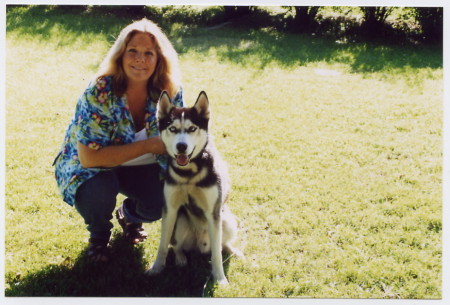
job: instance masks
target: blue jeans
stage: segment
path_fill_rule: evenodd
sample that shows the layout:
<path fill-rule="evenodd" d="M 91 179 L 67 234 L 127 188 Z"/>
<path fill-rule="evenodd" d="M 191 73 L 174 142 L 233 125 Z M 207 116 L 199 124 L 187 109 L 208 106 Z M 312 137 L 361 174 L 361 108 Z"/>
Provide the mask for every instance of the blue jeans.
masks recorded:
<path fill-rule="evenodd" d="M 113 169 L 101 172 L 81 185 L 78 189 L 76 195 L 75 206 L 87 225 L 91 238 L 108 239 L 110 238 L 113 225 L 111 221 L 116 204 L 116 197 L 120 193 L 128 197 L 124 202 L 124 212 L 127 222 L 135 223 L 152 222 L 161 218 L 164 203 L 163 188 L 163 181 L 160 180 L 160 168 L 158 164 L 150 164 L 152 165 L 118 167 Z"/>

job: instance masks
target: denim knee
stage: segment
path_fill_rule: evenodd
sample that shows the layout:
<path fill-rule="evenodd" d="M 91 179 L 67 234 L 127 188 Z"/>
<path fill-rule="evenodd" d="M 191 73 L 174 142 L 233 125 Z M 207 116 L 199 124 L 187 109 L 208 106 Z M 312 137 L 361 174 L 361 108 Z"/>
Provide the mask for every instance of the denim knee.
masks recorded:
<path fill-rule="evenodd" d="M 163 205 L 164 205 L 163 184 L 159 177 L 160 170 L 159 165 L 155 164 L 153 165 L 131 167 L 124 167 L 119 170 L 120 192 L 128 197 L 124 204 L 124 212 L 126 217 L 129 222 L 152 222 L 161 218 Z"/>
<path fill-rule="evenodd" d="M 149 223 L 160 219 L 162 215 L 162 204 L 159 202 L 144 202 L 132 198 L 128 198 L 123 202 L 124 212 L 125 216 L 128 222 L 135 223 Z"/>

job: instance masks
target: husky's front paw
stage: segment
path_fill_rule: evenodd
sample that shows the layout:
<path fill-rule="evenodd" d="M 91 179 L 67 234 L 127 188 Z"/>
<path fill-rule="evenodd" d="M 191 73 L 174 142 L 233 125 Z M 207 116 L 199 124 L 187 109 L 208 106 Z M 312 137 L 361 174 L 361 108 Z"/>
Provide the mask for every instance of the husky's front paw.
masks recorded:
<path fill-rule="evenodd" d="M 215 282 L 220 286 L 225 286 L 229 285 L 229 283 L 226 277 L 222 277 L 222 278 L 215 279 Z"/>
<path fill-rule="evenodd" d="M 162 264 L 155 262 L 150 269 L 148 269 L 145 273 L 145 274 L 150 276 L 159 274 L 164 268 L 165 266 L 166 265 Z"/>
<path fill-rule="evenodd" d="M 213 266 L 212 276 L 214 283 L 215 283 L 221 286 L 224 285 L 228 285 L 229 283 L 223 271 L 221 270 L 214 270 L 214 268 Z"/>

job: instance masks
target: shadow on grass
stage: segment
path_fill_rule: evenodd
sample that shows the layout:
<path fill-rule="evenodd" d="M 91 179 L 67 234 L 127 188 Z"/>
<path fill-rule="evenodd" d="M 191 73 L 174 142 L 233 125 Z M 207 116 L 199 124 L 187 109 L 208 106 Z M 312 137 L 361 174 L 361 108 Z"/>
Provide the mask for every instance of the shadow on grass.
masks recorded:
<path fill-rule="evenodd" d="M 43 296 L 68 297 L 91 297 L 95 296 L 104 297 L 191 297 L 214 296 L 215 287 L 210 280 L 211 267 L 209 261 L 209 256 L 196 253 L 188 253 L 188 266 L 181 268 L 176 266 L 173 251 L 170 252 L 167 261 L 167 266 L 161 274 L 154 276 L 148 276 L 144 274 L 149 264 L 143 259 L 143 245 L 133 246 L 121 236 L 114 236 L 112 243 L 112 259 L 107 263 L 92 263 L 87 260 L 87 247 L 81 254 L 74 263 L 67 261 L 59 265 L 53 264 L 22 278 L 6 278 L 6 284 L 10 285 L 5 291 L 6 297 L 39 297 Z M 224 266 L 226 274 L 228 269 L 228 259 Z"/>
<path fill-rule="evenodd" d="M 220 60 L 246 66 L 246 65 L 262 69 L 272 63 L 287 67 L 303 66 L 314 62 L 341 63 L 349 65 L 354 73 L 388 72 L 396 69 L 409 68 L 442 68 L 443 62 L 443 51 L 442 44 L 432 45 L 419 45 L 378 41 L 340 42 L 330 38 L 323 38 L 307 34 L 294 34 L 279 30 L 272 26 L 248 27 L 245 22 L 230 22 L 223 26 L 204 28 L 197 26 L 195 20 L 186 20 L 185 24 L 165 22 L 161 25 L 166 32 L 180 54 L 195 52 L 207 57 L 209 52 L 213 50 Z M 103 35 L 107 41 L 112 42 L 122 28 L 136 18 L 128 17 L 115 17 L 99 9 L 95 13 L 86 13 L 80 6 L 78 14 L 76 6 L 67 11 L 46 6 L 12 6 L 7 9 L 6 28 L 8 32 L 31 35 L 45 41 L 57 39 L 61 42 L 60 46 L 71 45 L 74 39 L 84 34 Z"/>

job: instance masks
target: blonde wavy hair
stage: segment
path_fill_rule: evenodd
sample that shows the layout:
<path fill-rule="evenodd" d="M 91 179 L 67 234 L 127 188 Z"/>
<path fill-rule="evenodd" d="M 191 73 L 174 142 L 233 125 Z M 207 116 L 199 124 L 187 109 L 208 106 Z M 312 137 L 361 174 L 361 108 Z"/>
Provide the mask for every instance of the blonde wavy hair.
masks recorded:
<path fill-rule="evenodd" d="M 150 78 L 148 84 L 148 91 L 150 96 L 154 98 L 159 96 L 162 91 L 166 90 L 172 99 L 179 90 L 181 85 L 180 69 L 179 68 L 178 55 L 168 38 L 156 24 L 144 17 L 142 20 L 136 21 L 127 26 L 122 30 L 103 61 L 95 77 L 96 80 L 106 76 L 112 76 L 113 88 L 115 95 L 122 97 L 126 90 L 127 86 L 127 78 L 122 66 L 122 58 L 127 45 L 134 35 L 141 32 L 149 34 L 155 42 L 158 59 L 157 65 L 153 74 Z"/>

